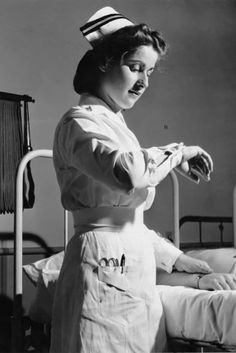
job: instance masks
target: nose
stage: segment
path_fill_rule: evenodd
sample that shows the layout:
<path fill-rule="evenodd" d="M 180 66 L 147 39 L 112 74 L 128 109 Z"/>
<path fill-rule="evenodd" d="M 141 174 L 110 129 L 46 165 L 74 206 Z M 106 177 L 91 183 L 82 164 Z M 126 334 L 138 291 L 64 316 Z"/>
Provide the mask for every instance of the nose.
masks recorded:
<path fill-rule="evenodd" d="M 143 86 L 145 87 L 143 88 L 148 88 L 149 84 L 149 78 L 146 72 L 143 72 L 142 75 L 142 77 L 140 77 L 140 81 L 141 81 Z"/>

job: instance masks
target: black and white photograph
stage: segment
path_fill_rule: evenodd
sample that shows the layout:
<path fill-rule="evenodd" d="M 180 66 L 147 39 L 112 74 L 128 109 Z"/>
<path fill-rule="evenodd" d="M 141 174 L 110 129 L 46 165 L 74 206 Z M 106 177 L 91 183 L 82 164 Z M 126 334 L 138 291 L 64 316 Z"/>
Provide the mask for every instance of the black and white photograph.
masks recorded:
<path fill-rule="evenodd" d="M 0 0 L 0 313 L 0 353 L 95 353 L 236 352 L 236 138 L 236 0 Z"/>

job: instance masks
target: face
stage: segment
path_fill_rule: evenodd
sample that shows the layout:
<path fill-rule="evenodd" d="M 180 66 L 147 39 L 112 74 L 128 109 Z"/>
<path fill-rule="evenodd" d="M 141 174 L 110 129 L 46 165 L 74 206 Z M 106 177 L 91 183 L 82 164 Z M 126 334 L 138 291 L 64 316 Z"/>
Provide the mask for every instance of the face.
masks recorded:
<path fill-rule="evenodd" d="M 131 108 L 143 94 L 149 85 L 149 79 L 155 67 L 158 58 L 158 54 L 152 46 L 143 46 L 137 47 L 136 51 L 129 55 L 124 55 L 120 64 L 114 65 L 109 65 L 104 71 L 99 90 L 100 95 L 111 108 L 116 112 L 120 110 Z"/>

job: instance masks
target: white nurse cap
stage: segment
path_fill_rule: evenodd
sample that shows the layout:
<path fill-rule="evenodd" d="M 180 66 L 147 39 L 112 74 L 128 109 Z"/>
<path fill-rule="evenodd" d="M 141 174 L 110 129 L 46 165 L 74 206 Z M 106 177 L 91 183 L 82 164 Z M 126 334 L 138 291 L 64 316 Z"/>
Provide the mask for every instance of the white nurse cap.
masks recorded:
<path fill-rule="evenodd" d="M 95 47 L 98 41 L 104 36 L 112 33 L 122 28 L 127 26 L 134 25 L 130 20 L 121 14 L 116 11 L 111 7 L 104 7 L 96 12 L 92 17 L 90 17 L 86 24 L 81 27 L 80 29 L 82 33 L 92 46 Z"/>

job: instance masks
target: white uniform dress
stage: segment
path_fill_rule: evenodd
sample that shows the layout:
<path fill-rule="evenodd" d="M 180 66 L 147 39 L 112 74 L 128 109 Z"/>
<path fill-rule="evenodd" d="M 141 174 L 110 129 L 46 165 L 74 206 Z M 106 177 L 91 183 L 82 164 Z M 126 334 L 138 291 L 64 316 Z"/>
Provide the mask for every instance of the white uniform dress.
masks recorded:
<path fill-rule="evenodd" d="M 116 114 L 101 100 L 88 94 L 81 95 L 80 104 L 69 110 L 58 124 L 54 141 L 54 162 L 61 193 L 62 205 L 73 213 L 75 232 L 67 247 L 55 295 L 52 323 L 51 353 L 139 353 L 161 352 L 165 350 L 166 337 L 162 306 L 158 293 L 155 289 L 156 281 L 156 266 L 162 267 L 168 272 L 172 272 L 172 266 L 181 252 L 143 224 L 143 211 L 151 206 L 155 193 L 155 186 L 181 161 L 182 153 L 176 150 L 172 155 L 166 154 L 164 150 L 158 148 L 142 149 L 135 136 L 127 127 L 121 113 Z M 115 266 L 110 266 L 101 260 L 115 258 Z M 121 258 L 124 253 L 125 262 L 121 267 Z"/>

